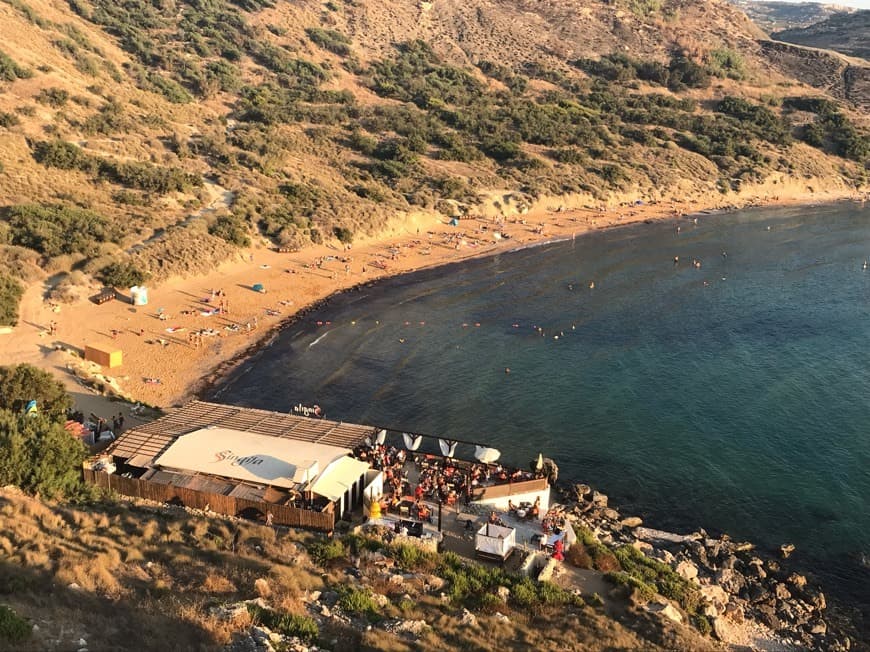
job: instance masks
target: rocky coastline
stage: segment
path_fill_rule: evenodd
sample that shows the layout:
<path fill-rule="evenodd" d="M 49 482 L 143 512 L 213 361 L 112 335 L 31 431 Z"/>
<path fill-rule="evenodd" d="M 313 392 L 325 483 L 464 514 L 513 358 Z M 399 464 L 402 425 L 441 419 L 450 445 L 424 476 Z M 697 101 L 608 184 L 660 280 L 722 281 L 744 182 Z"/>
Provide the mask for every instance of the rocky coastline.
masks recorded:
<path fill-rule="evenodd" d="M 608 497 L 585 484 L 562 484 L 554 489 L 569 507 L 572 522 L 591 531 L 604 544 L 610 547 L 630 545 L 647 556 L 667 564 L 685 579 L 695 584 L 706 601 L 704 613 L 709 619 L 715 636 L 726 643 L 734 639 L 734 627 L 748 621 L 754 621 L 766 627 L 785 643 L 795 647 L 838 652 L 855 649 L 854 632 L 844 631 L 829 612 L 826 597 L 820 587 L 805 576 L 789 568 L 788 559 L 795 548 L 790 544 L 782 544 L 778 557 L 758 550 L 753 543 L 733 541 L 728 535 L 713 537 L 702 529 L 683 535 L 645 527 L 640 517 L 623 515 L 609 503 Z"/>

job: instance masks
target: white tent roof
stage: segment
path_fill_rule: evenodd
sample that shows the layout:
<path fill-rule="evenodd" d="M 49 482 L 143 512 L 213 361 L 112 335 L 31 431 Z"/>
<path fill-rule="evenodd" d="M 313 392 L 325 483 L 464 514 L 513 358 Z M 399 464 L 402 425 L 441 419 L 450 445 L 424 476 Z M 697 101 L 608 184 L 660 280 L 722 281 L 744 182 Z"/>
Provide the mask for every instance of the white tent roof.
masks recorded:
<path fill-rule="evenodd" d="M 350 451 L 344 448 L 252 433 L 217 427 L 210 427 L 197 430 L 179 437 L 154 463 L 162 466 L 210 474 L 257 483 L 289 488 L 309 482 L 317 476 L 320 468 L 326 468 L 335 460 L 346 456 Z"/>
<path fill-rule="evenodd" d="M 332 501 L 338 500 L 369 468 L 369 464 L 350 457 L 345 456 L 332 462 L 317 478 L 311 488 L 314 493 L 323 496 Z"/>

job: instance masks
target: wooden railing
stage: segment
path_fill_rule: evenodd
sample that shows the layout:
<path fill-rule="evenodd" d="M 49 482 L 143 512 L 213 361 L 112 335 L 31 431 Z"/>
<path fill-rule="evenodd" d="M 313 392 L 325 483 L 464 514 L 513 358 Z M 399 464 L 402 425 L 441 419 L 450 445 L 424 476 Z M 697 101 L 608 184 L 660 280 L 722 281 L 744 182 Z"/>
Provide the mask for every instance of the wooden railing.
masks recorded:
<path fill-rule="evenodd" d="M 514 495 L 542 491 L 547 489 L 548 483 L 546 478 L 535 479 L 515 482 L 511 482 L 484 487 L 476 490 L 473 496 L 473 500 L 481 500 L 497 498 L 502 498 Z"/>
<path fill-rule="evenodd" d="M 164 484 L 150 482 L 89 469 L 83 469 L 84 480 L 89 483 L 125 495 L 160 502 L 165 502 L 198 509 L 208 509 L 217 513 L 232 516 L 243 516 L 247 509 L 264 515 L 269 511 L 272 515 L 274 524 L 330 532 L 334 529 L 334 510 L 328 509 L 321 512 L 283 505 L 255 501 Z"/>

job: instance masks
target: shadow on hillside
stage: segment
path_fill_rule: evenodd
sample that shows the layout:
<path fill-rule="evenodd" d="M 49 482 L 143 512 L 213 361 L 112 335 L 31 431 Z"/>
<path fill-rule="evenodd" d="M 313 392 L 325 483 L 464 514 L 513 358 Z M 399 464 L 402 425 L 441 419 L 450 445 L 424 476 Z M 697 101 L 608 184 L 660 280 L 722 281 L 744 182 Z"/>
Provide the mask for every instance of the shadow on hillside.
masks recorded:
<path fill-rule="evenodd" d="M 192 623 L 170 615 L 163 602 L 172 600 L 171 595 L 153 594 L 139 603 L 128 602 L 123 598 L 115 600 L 79 589 L 58 585 L 48 573 L 0 560 L 0 601 L 12 607 L 16 612 L 38 628 L 27 641 L 13 644 L 13 648 L 4 647 L 8 642 L 0 640 L 0 649 L 14 649 L 22 652 L 78 649 L 83 638 L 90 650 L 136 651 L 199 650 L 215 647 L 215 642 L 207 631 Z"/>

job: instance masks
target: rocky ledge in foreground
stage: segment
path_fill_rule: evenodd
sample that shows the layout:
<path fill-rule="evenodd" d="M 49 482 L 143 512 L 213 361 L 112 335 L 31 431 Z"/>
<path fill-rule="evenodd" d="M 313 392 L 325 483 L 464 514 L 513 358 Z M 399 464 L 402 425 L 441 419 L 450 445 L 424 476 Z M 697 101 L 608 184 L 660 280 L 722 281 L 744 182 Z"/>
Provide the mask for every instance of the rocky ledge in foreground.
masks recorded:
<path fill-rule="evenodd" d="M 684 535 L 643 527 L 641 518 L 634 516 L 624 517 L 608 504 L 608 497 L 584 484 L 577 484 L 571 487 L 561 487 L 559 491 L 571 505 L 569 512 L 574 523 L 590 530 L 602 543 L 611 547 L 630 545 L 647 556 L 667 564 L 681 576 L 695 584 L 705 600 L 704 613 L 709 619 L 715 636 L 725 642 L 735 642 L 735 629 L 747 621 L 760 623 L 773 632 L 785 643 L 817 650 L 842 651 L 853 649 L 852 641 L 847 634 L 834 630 L 826 616 L 827 603 L 824 593 L 804 576 L 786 569 L 780 560 L 757 551 L 752 543 L 732 541 L 726 534 L 716 539 L 702 530 Z M 783 545 L 779 552 L 784 561 L 794 550 L 794 545 Z"/>

